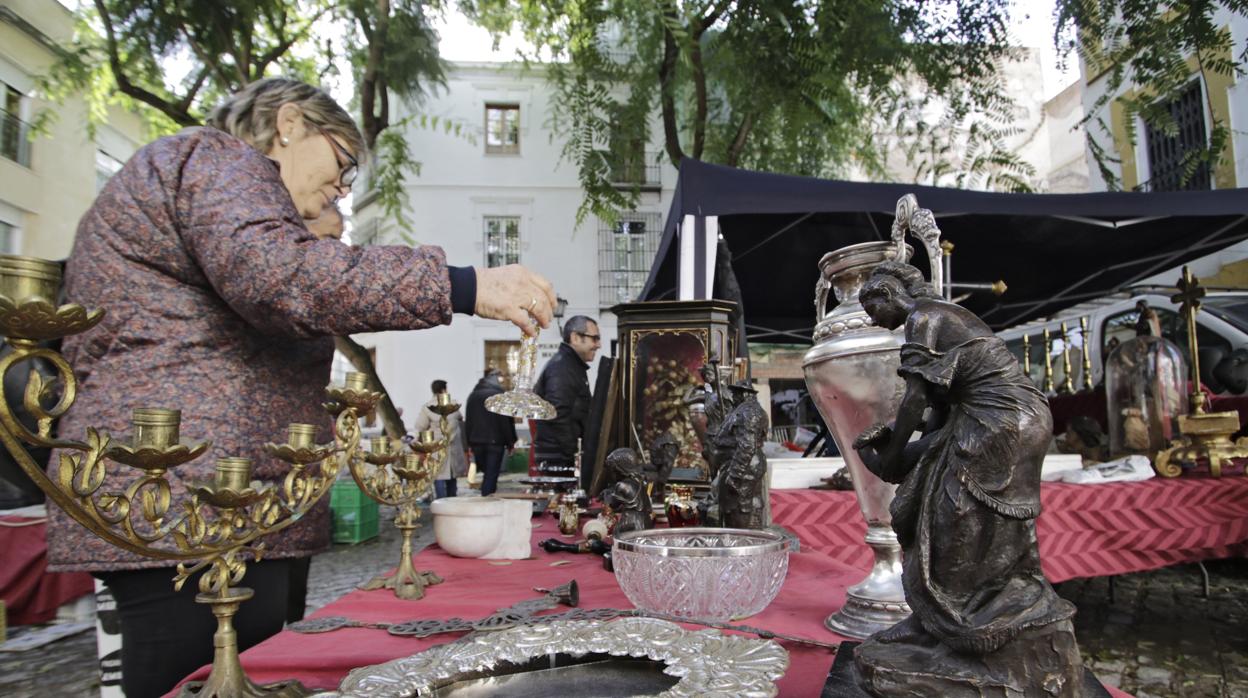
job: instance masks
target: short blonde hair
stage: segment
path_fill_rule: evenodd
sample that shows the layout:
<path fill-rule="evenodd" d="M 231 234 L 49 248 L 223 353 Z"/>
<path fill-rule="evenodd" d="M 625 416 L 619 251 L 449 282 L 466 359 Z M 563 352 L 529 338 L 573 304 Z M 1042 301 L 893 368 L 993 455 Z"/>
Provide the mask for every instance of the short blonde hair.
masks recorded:
<path fill-rule="evenodd" d="M 353 119 L 336 101 L 320 88 L 289 78 L 273 77 L 253 82 L 214 108 L 207 120 L 208 125 L 231 134 L 267 154 L 277 134 L 276 127 L 277 112 L 283 104 L 292 103 L 298 106 L 307 122 L 343 139 L 358 161 L 363 162 L 367 154 L 363 136 Z"/>

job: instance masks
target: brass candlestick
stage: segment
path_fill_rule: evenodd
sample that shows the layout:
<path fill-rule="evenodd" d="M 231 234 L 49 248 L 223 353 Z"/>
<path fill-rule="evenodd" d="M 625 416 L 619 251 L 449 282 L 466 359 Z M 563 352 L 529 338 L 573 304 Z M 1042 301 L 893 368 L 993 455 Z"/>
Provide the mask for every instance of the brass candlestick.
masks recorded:
<path fill-rule="evenodd" d="M 340 405 L 333 446 L 312 447 L 310 426 L 291 425 L 291 443 L 278 448 L 293 465 L 281 488 L 252 482 L 250 461 L 237 458 L 219 458 L 212 482 L 190 483 L 191 498 L 182 511 L 171 511 L 172 498 L 166 472 L 203 454 L 210 443 L 187 440 L 180 435 L 180 411 L 140 407 L 132 412 L 131 435 L 117 438 L 89 427 L 84 442 L 51 436 L 52 421 L 66 414 L 76 399 L 77 379 L 62 355 L 37 343 L 84 332 L 102 320 L 104 310 L 89 311 L 78 305 L 54 306 L 60 279 L 59 265 L 51 261 L 0 255 L 0 331 L 14 351 L 0 360 L 0 378 L 20 362 L 43 358 L 57 371 L 57 381 L 49 381 L 31 370 L 22 404 L 37 420 L 37 430 L 29 431 L 16 417 L 8 401 L 0 401 L 0 440 L 26 474 L 67 514 L 100 538 L 136 554 L 177 562 L 174 586 L 179 590 L 192 575 L 201 572 L 197 602 L 209 604 L 219 623 L 213 638 L 214 660 L 208 680 L 185 685 L 180 694 L 226 698 L 309 695 L 309 691 L 294 680 L 259 686 L 249 680 L 241 667 L 232 619 L 240 604 L 253 596 L 251 589 L 239 587 L 249 559 L 260 559 L 265 547 L 258 539 L 296 523 L 329 491 L 342 463 L 352 458 L 359 445 L 358 413 L 372 407 L 377 397 L 348 393 L 330 386 L 329 396 Z M 105 488 L 107 459 L 136 469 L 138 477 L 121 492 Z M 60 451 L 59 463 L 47 474 L 33 461 L 26 447 L 56 448 Z"/>
<path fill-rule="evenodd" d="M 413 549 L 412 536 L 418 528 L 421 512 L 418 501 L 433 489 L 433 482 L 446 454 L 449 443 L 449 416 L 459 410 L 459 405 L 451 401 L 448 394 L 442 392 L 429 409 L 440 416 L 441 438 L 437 437 L 432 430 L 421 431 L 410 446 L 413 453 L 404 454 L 385 436 L 371 439 L 369 452 L 359 454 L 350 464 L 351 476 L 366 495 L 378 502 L 399 508 L 395 523 L 403 538 L 398 568 L 393 575 L 378 575 L 362 586 L 365 590 L 392 589 L 398 598 L 412 600 L 422 599 L 427 586 L 442 583 L 443 579 L 432 571 L 417 571 L 412 564 Z M 363 384 L 364 374 L 350 373 L 347 380 Z"/>
<path fill-rule="evenodd" d="M 1189 395 L 1190 414 L 1178 416 L 1179 428 L 1184 438 L 1172 442 L 1170 447 L 1158 453 L 1155 459 L 1155 470 L 1164 477 L 1176 477 L 1182 473 L 1181 463 L 1194 463 L 1200 459 L 1207 459 L 1212 477 L 1220 477 L 1222 468 L 1236 458 L 1248 458 L 1248 437 L 1232 441 L 1231 436 L 1241 428 L 1237 411 L 1209 413 L 1204 410 L 1204 396 L 1201 387 L 1196 318 L 1206 291 L 1185 265 L 1177 285 L 1180 292 L 1171 298 L 1172 302 L 1181 304 L 1180 313 L 1186 322 L 1189 346 L 1191 391 Z"/>
<path fill-rule="evenodd" d="M 1052 343 L 1050 330 L 1046 328 L 1043 332 L 1043 344 L 1044 362 L 1043 385 L 1042 390 L 1047 395 L 1055 393 L 1053 376 L 1052 355 Z"/>
<path fill-rule="evenodd" d="M 1089 339 L 1089 320 L 1087 316 L 1082 316 L 1079 321 L 1081 331 L 1082 347 L 1082 384 L 1084 389 L 1089 391 L 1093 389 L 1094 385 L 1092 377 L 1092 368 L 1090 356 Z"/>
<path fill-rule="evenodd" d="M 1023 354 L 1022 366 L 1024 374 L 1030 382 L 1031 378 L 1030 372 L 1031 370 L 1030 343 L 1030 339 L 1029 335 L 1024 334 L 1022 338 Z"/>
<path fill-rule="evenodd" d="M 1072 372 L 1072 366 L 1070 346 L 1068 326 L 1066 322 L 1062 322 L 1060 326 L 1062 337 L 1063 346 L 1062 353 L 1062 361 L 1064 376 L 1061 389 L 1063 393 L 1070 394 L 1074 392 L 1074 386 Z"/>

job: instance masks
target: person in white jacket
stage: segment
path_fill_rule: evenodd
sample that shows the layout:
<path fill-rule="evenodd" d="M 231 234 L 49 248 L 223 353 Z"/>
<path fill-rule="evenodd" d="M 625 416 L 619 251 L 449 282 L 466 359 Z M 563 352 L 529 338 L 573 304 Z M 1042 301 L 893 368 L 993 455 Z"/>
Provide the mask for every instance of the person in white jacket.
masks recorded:
<path fill-rule="evenodd" d="M 447 417 L 447 427 L 449 434 L 447 450 L 440 469 L 434 482 L 435 498 L 452 497 L 457 496 L 457 478 L 465 476 L 468 469 L 467 445 L 462 427 L 464 417 L 459 410 Z M 429 408 L 436 403 L 437 395 L 448 392 L 447 381 L 438 379 L 432 382 L 431 386 L 434 396 L 419 412 L 414 423 L 415 432 L 433 430 L 437 438 L 441 439 L 443 435 L 441 428 L 441 417 Z"/>

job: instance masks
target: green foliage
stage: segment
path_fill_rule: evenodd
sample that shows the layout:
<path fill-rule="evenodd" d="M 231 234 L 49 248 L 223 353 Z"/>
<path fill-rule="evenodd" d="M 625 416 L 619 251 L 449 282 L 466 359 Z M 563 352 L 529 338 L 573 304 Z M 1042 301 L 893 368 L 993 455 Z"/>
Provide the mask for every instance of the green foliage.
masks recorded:
<path fill-rule="evenodd" d="M 1169 106 L 1191 84 L 1194 75 L 1208 86 L 1210 75 L 1242 76 L 1248 56 L 1248 45 L 1236 53 L 1229 30 L 1215 21 L 1219 12 L 1248 15 L 1248 1 L 1231 0 L 1059 0 L 1056 40 L 1067 56 L 1075 51 L 1084 62 L 1088 80 L 1101 76 L 1106 87 L 1084 117 L 1090 151 L 1108 188 L 1119 189 L 1123 184 L 1111 165 L 1118 163 L 1112 147 L 1107 147 L 1098 140 L 1112 134 L 1103 117 L 1107 108 L 1115 99 L 1123 106 L 1127 139 L 1132 147 L 1138 142 L 1137 118 L 1171 136 L 1178 130 Z M 1190 177 L 1202 163 L 1212 168 L 1229 156 L 1230 131 L 1228 126 L 1210 104 L 1208 111 L 1212 119 L 1207 148 L 1188 153 L 1184 165 L 1184 180 Z M 1135 86 L 1121 97 L 1120 91 Z"/>
<path fill-rule="evenodd" d="M 404 226 L 402 189 L 406 174 L 420 171 L 400 133 L 390 131 L 388 95 L 393 92 L 415 106 L 426 93 L 445 85 L 445 69 L 438 54 L 438 37 L 429 24 L 426 4 L 412 0 L 247 0 L 231 2 L 208 0 L 94 0 L 80 9 L 74 39 L 40 83 L 42 93 L 56 104 L 69 95 L 80 95 L 88 102 L 88 132 L 106 119 L 108 106 L 118 105 L 143 115 L 152 139 L 201 122 L 209 110 L 223 98 L 261 77 L 282 74 L 318 84 L 338 72 L 339 57 L 348 57 L 357 85 L 368 84 L 369 105 L 357 97 L 354 105 L 362 113 L 366 141 L 378 151 L 371 178 L 386 214 Z M 421 116 L 411 120 L 458 137 L 467 133 L 462 124 Z M 33 118 L 35 129 L 45 132 L 56 113 L 48 108 Z"/>
<path fill-rule="evenodd" d="M 991 120 L 1009 109 L 996 72 L 1006 53 L 1007 0 L 953 0 L 941 3 L 901 0 L 868 3 L 843 0 L 758 0 L 683 2 L 676 0 L 461 0 L 461 10 L 498 36 L 517 27 L 535 48 L 529 59 L 549 58 L 545 68 L 557 95 L 552 121 L 568 143 L 563 156 L 577 166 L 586 194 L 577 222 L 591 213 L 606 218 L 636 202 L 637 191 L 611 186 L 609 172 L 622 151 L 611 146 L 623 126 L 638 126 L 647 135 L 656 106 L 663 116 L 662 148 L 675 165 L 685 156 L 768 171 L 817 176 L 845 175 L 853 168 L 880 173 L 888 151 L 878 136 L 881 104 L 900 110 L 888 124 L 915 123 L 917 115 L 938 107 L 945 115 L 938 125 L 954 128 L 978 150 L 975 156 L 957 161 L 933 160 L 930 171 L 965 171 L 960 182 L 1024 189 L 1033 172 L 1001 150 L 1003 128 Z M 897 82 L 912 82 L 921 98 L 897 99 Z M 914 148 L 913 152 L 931 158 L 933 151 Z M 932 135 L 915 132 L 912 141 Z"/>

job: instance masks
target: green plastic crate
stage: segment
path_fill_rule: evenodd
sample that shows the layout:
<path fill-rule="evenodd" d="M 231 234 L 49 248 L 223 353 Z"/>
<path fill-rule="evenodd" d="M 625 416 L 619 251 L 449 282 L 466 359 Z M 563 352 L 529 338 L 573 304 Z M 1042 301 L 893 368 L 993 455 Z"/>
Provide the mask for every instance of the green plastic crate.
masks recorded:
<path fill-rule="evenodd" d="M 379 532 L 379 504 L 363 494 L 352 479 L 336 481 L 331 491 L 331 509 L 333 517 L 333 542 L 338 543 L 359 543 L 376 537 Z"/>
<path fill-rule="evenodd" d="M 528 457 L 529 453 L 528 449 L 517 448 L 510 455 L 504 465 L 505 472 L 512 473 L 527 473 L 529 468 Z"/>

